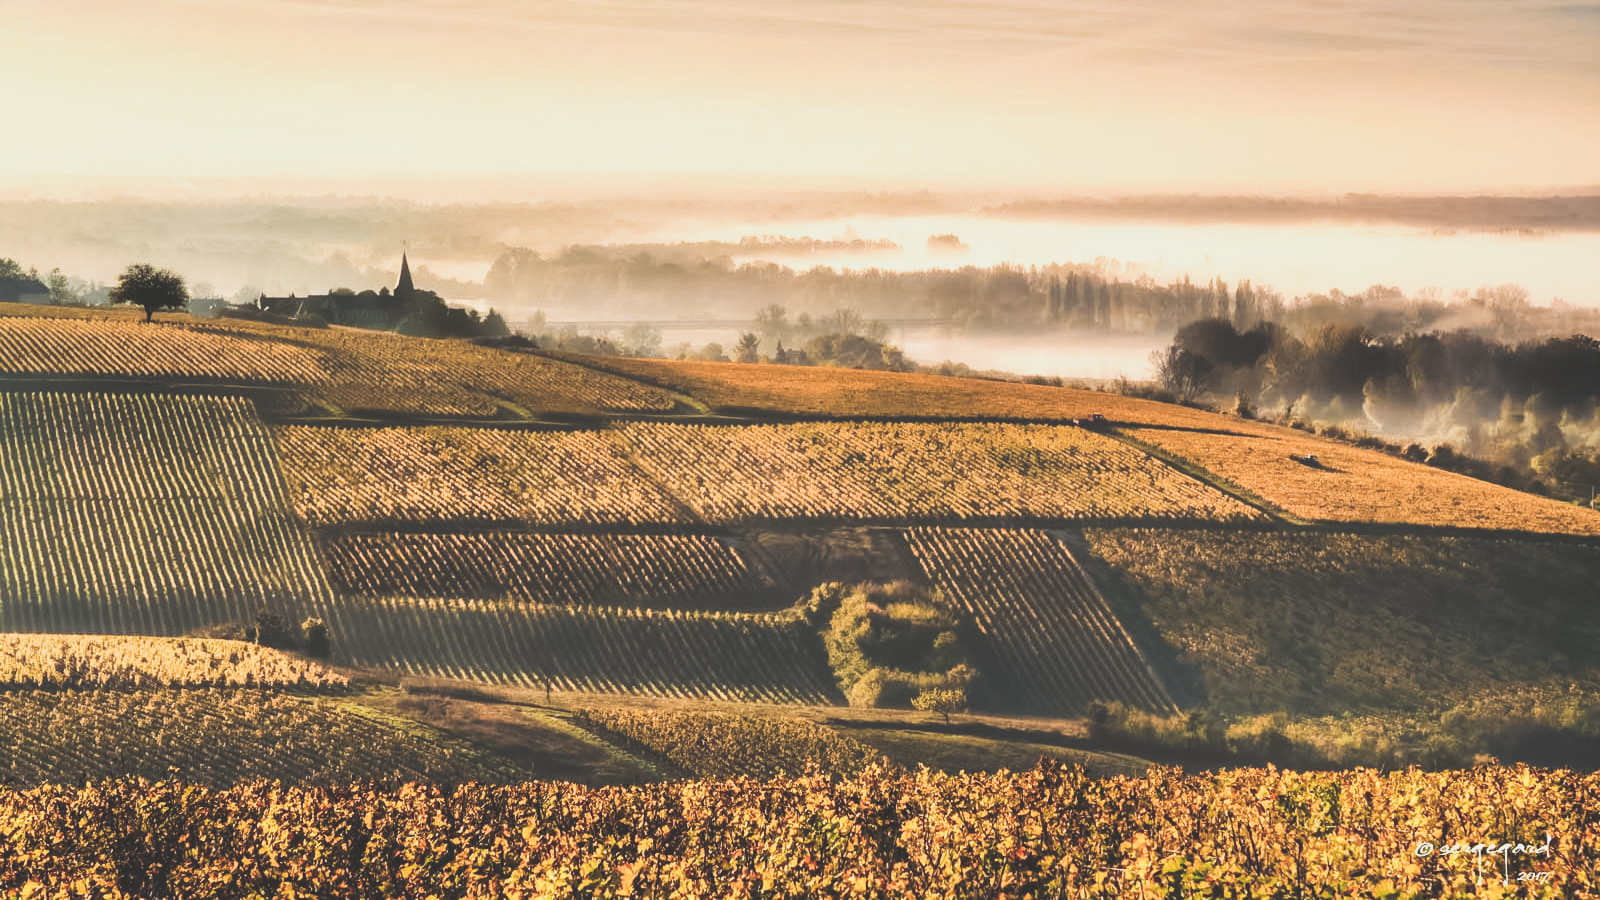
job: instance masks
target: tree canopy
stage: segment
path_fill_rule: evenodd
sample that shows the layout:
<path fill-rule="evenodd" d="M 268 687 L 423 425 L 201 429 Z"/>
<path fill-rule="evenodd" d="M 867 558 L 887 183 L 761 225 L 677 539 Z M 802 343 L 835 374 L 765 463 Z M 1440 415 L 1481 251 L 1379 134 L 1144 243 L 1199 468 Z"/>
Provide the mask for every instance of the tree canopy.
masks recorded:
<path fill-rule="evenodd" d="M 113 303 L 124 303 L 140 306 L 146 313 L 146 322 L 151 321 L 154 312 L 160 309 L 184 307 L 188 301 L 188 293 L 183 278 L 170 270 L 156 268 L 148 264 L 135 264 L 129 266 L 121 275 L 117 284 L 111 291 L 109 299 Z"/>

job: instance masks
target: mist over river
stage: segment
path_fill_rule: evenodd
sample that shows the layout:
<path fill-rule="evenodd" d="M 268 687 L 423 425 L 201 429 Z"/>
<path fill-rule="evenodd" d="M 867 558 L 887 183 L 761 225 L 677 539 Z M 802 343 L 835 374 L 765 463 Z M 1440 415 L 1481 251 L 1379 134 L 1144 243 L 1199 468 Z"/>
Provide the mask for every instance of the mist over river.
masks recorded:
<path fill-rule="evenodd" d="M 774 259 L 790 267 L 881 268 L 899 271 L 1008 263 L 1024 266 L 1105 260 L 1110 270 L 1129 282 L 1144 274 L 1163 284 L 1188 276 L 1198 283 L 1220 276 L 1232 285 L 1242 278 L 1282 293 L 1287 299 L 1336 289 L 1353 294 L 1375 284 L 1398 287 L 1408 295 L 1432 288 L 1448 298 L 1454 291 L 1511 283 L 1527 288 L 1534 303 L 1547 304 L 1556 298 L 1580 306 L 1600 307 L 1600 231 L 1429 229 L 1397 225 L 1325 223 L 1261 224 L 1036 220 L 969 214 L 748 222 L 687 222 L 653 239 L 663 241 L 737 240 L 746 235 L 777 234 L 827 239 L 892 240 L 902 249 L 883 253 L 829 254 Z M 929 250 L 928 237 L 953 234 L 970 249 L 953 253 Z"/>
<path fill-rule="evenodd" d="M 1528 290 L 1531 303 L 1600 307 L 1600 232 L 1430 229 L 1394 225 L 1329 223 L 1265 224 L 1023 220 L 976 214 L 930 216 L 857 216 L 804 220 L 680 221 L 654 235 L 630 235 L 632 240 L 665 244 L 710 241 L 736 242 L 750 236 L 808 237 L 821 241 L 894 241 L 897 250 L 786 255 L 757 250 L 732 257 L 736 265 L 766 259 L 800 272 L 815 267 L 903 271 L 964 266 L 1082 264 L 1125 282 L 1146 278 L 1163 285 L 1186 277 L 1199 285 L 1219 276 L 1232 287 L 1247 278 L 1257 290 L 1274 290 L 1287 301 L 1337 290 L 1354 295 L 1375 284 L 1396 287 L 1409 296 L 1427 293 L 1446 301 L 1484 287 L 1515 283 Z M 909 309 L 889 327 L 888 338 L 918 364 L 935 365 L 948 359 L 977 369 L 1073 378 L 1150 378 L 1149 353 L 1168 342 L 1172 335 L 1038 332 L 1005 335 L 965 333 L 937 323 L 917 321 L 927 310 Z M 754 330 L 755 307 L 743 319 L 729 310 L 683 310 L 680 320 L 651 322 L 662 332 L 662 352 L 672 357 L 686 343 L 697 349 L 712 341 L 731 348 L 742 330 Z M 543 308 L 550 325 L 621 338 L 619 316 L 575 308 Z M 501 306 L 513 328 L 523 327 L 535 310 Z M 928 240 L 936 235 L 953 235 L 963 246 L 952 251 Z"/>

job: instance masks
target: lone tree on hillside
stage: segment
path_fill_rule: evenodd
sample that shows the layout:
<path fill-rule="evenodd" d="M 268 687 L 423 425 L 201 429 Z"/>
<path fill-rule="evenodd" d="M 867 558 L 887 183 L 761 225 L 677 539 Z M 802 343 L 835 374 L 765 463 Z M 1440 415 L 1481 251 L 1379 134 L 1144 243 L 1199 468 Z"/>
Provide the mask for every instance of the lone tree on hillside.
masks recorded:
<path fill-rule="evenodd" d="M 968 706 L 968 697 L 965 689 L 953 688 L 927 689 L 912 699 L 912 706 L 919 711 L 939 713 L 943 716 L 945 724 L 949 725 L 951 713 L 965 712 Z"/>
<path fill-rule="evenodd" d="M 170 270 L 156 268 L 147 264 L 135 264 L 129 266 L 121 275 L 109 295 L 110 302 L 132 304 L 145 309 L 147 322 L 151 321 L 155 311 L 165 308 L 180 308 L 186 305 L 189 298 L 183 278 Z"/>

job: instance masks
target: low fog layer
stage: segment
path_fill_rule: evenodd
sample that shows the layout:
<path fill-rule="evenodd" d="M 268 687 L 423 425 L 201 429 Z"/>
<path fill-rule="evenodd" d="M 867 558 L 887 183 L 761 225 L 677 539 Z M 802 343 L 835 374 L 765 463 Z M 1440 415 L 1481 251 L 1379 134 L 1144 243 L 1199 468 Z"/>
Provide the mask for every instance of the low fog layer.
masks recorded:
<path fill-rule="evenodd" d="M 682 184 L 637 196 L 494 204 L 428 204 L 380 197 L 260 198 L 175 202 L 133 199 L 88 201 L 0 200 L 0 254 L 37 270 L 105 284 L 130 263 L 145 262 L 170 268 L 226 297 L 371 289 L 394 284 L 401 249 L 408 251 L 419 284 L 454 300 L 512 301 L 485 288 L 497 262 L 518 249 L 552 260 L 578 246 L 630 245 L 625 252 L 680 264 L 722 260 L 734 266 L 766 261 L 801 272 L 817 267 L 901 271 L 969 266 L 1074 264 L 1095 266 L 1125 280 L 1250 280 L 1291 297 L 1384 284 L 1412 293 L 1434 288 L 1445 295 L 1509 282 L 1525 286 L 1536 301 L 1600 306 L 1591 260 L 1600 257 L 1600 201 L 1595 198 L 1474 199 L 1378 198 L 1136 198 L 1092 200 L 997 194 L 861 191 L 753 193 Z M 751 314 L 759 302 L 718 310 L 700 304 L 639 315 L 622 301 L 614 308 L 591 310 L 587 318 L 693 318 Z M 549 297 L 533 304 L 553 319 L 567 319 L 591 300 Z M 536 186 L 506 182 L 505 193 L 521 195 Z M 538 188 L 558 194 L 560 182 Z"/>

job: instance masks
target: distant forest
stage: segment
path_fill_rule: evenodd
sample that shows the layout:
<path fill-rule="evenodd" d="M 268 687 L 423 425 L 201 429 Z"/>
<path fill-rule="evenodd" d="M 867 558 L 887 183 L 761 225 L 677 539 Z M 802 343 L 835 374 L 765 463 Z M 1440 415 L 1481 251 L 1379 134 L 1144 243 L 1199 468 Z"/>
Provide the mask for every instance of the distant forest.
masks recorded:
<path fill-rule="evenodd" d="M 1530 303 L 1526 291 L 1512 284 L 1446 297 L 1431 293 L 1408 297 L 1397 289 L 1375 285 L 1356 295 L 1335 291 L 1291 299 L 1245 280 L 1231 286 L 1219 279 L 1197 284 L 1186 279 L 1162 286 L 1146 276 L 1129 282 L 1118 278 L 1115 261 L 1026 267 L 1007 265 L 899 272 L 880 269 L 793 268 L 768 261 L 735 265 L 730 258 L 699 255 L 705 245 L 573 246 L 549 257 L 524 248 L 507 249 L 496 259 L 483 284 L 495 300 L 544 308 L 559 306 L 609 310 L 623 319 L 677 318 L 684 309 L 747 316 L 751 310 L 775 306 L 816 317 L 849 310 L 870 319 L 918 319 L 939 321 L 969 331 L 1071 330 L 1170 335 L 1188 322 L 1222 318 L 1244 331 L 1262 322 L 1277 322 L 1297 334 L 1327 324 L 1359 326 L 1378 336 L 1462 329 L 1504 343 L 1580 333 L 1600 334 L 1600 311 L 1558 304 L 1543 308 Z"/>

